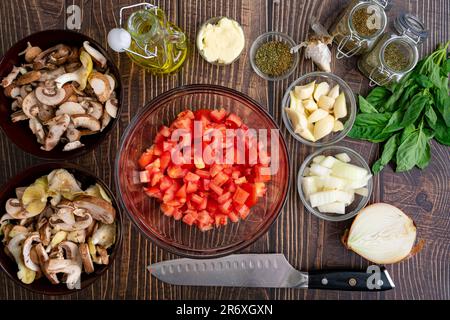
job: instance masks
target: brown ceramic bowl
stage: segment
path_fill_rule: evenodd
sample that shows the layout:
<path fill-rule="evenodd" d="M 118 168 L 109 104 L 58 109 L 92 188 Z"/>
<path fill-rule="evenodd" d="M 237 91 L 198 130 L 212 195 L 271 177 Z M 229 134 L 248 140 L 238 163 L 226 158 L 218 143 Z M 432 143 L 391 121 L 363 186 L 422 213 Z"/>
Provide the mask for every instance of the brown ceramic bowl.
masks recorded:
<path fill-rule="evenodd" d="M 112 265 L 117 254 L 121 246 L 122 236 L 121 228 L 123 222 L 120 210 L 114 195 L 103 181 L 96 177 L 91 173 L 74 164 L 53 162 L 37 165 L 29 168 L 10 179 L 0 190 L 0 208 L 5 208 L 6 201 L 10 198 L 15 196 L 15 188 L 29 185 L 38 178 L 49 173 L 54 169 L 63 168 L 72 173 L 81 184 L 83 189 L 93 184 L 97 183 L 102 186 L 112 200 L 112 204 L 116 210 L 117 233 L 116 242 L 112 250 L 110 257 L 110 263 L 107 265 L 95 265 L 95 271 L 90 274 L 82 273 L 81 278 L 81 289 L 86 288 L 100 277 Z M 78 292 L 80 290 L 68 290 L 65 284 L 59 284 L 57 285 L 51 284 L 45 276 L 37 280 L 30 284 L 23 284 L 17 277 L 17 264 L 9 257 L 4 253 L 4 245 L 0 242 L 0 268 L 17 284 L 36 293 L 48 295 L 60 295 Z"/>
<path fill-rule="evenodd" d="M 2 89 L 0 92 L 0 126 L 11 141 L 24 151 L 40 158 L 47 159 L 58 160 L 74 158 L 91 150 L 102 142 L 109 134 L 117 123 L 118 117 L 112 120 L 106 128 L 101 132 L 97 134 L 82 137 L 81 141 L 85 146 L 76 150 L 65 152 L 62 151 L 63 144 L 59 144 L 51 151 L 45 151 L 40 149 L 41 145 L 36 140 L 36 138 L 29 128 L 28 121 L 21 121 L 17 123 L 13 123 L 10 118 L 11 112 L 11 105 L 12 99 L 5 96 Z M 28 36 L 18 42 L 8 50 L 0 60 L 0 80 L 9 74 L 14 65 L 18 65 L 23 62 L 23 58 L 17 55 L 27 47 L 27 42 L 29 42 L 34 46 L 38 46 L 44 50 L 60 43 L 64 43 L 81 47 L 84 41 L 88 41 L 107 58 L 107 67 L 114 76 L 116 80 L 117 84 L 116 92 L 119 103 L 119 116 L 123 100 L 123 89 L 121 83 L 120 73 L 110 57 L 101 45 L 94 40 L 87 36 L 77 32 L 66 30 L 46 30 Z"/>

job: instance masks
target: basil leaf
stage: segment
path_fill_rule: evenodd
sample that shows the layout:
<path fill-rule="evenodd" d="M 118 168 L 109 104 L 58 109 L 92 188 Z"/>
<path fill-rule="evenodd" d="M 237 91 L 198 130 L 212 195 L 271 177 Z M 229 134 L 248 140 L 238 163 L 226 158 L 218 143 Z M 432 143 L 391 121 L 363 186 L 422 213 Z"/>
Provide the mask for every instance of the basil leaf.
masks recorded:
<path fill-rule="evenodd" d="M 418 74 L 416 78 L 415 79 L 418 84 L 424 88 L 430 88 L 434 85 L 433 84 L 430 79 L 426 76 L 422 74 Z"/>
<path fill-rule="evenodd" d="M 394 112 L 389 120 L 389 121 L 383 131 L 385 133 L 392 133 L 400 130 L 404 128 L 405 127 L 401 125 L 404 113 L 403 110 L 399 110 L 395 112 Z"/>
<path fill-rule="evenodd" d="M 445 75 L 448 75 L 450 72 L 450 59 L 447 59 L 442 68 Z"/>
<path fill-rule="evenodd" d="M 393 159 L 396 153 L 398 147 L 399 141 L 399 134 L 396 134 L 391 137 L 387 142 L 384 147 L 383 152 L 381 158 L 377 161 L 375 163 L 372 168 L 373 173 L 376 174 L 382 171 L 385 166 Z"/>
<path fill-rule="evenodd" d="M 433 85 L 439 88 L 441 88 L 442 82 L 441 83 L 440 71 L 440 67 L 436 64 L 433 62 L 431 65 L 431 72 L 429 76 L 429 78 Z"/>
<path fill-rule="evenodd" d="M 436 124 L 434 128 L 435 132 L 435 138 L 439 143 L 443 145 L 450 146 L 450 128 L 446 126 L 444 121 L 443 121 L 442 117 L 438 116 Z"/>
<path fill-rule="evenodd" d="M 355 139 L 360 139 L 369 141 L 375 143 L 383 142 L 389 138 L 391 134 L 389 133 L 384 133 L 383 131 L 392 115 L 389 113 L 380 114 L 379 112 L 375 114 L 361 114 L 357 115 L 354 125 L 348 136 Z"/>
<path fill-rule="evenodd" d="M 402 141 L 398 149 L 396 157 L 397 161 L 397 165 L 396 172 L 402 172 L 411 170 L 414 166 L 418 165 L 422 165 L 422 166 L 426 163 L 424 153 L 426 156 L 428 142 L 433 137 L 432 133 L 428 130 L 423 128 L 423 124 L 417 129 L 411 132 L 410 128 L 404 130 L 409 132 L 404 132 L 404 137 L 402 137 Z"/>
<path fill-rule="evenodd" d="M 429 165 L 431 158 L 431 149 L 430 144 L 427 140 L 426 145 L 424 152 L 420 155 L 419 154 L 420 158 L 418 160 L 417 165 L 419 168 L 423 170 L 424 169 Z"/>
<path fill-rule="evenodd" d="M 403 118 L 402 124 L 400 124 L 404 127 L 406 127 L 416 122 L 416 120 L 420 117 L 425 106 L 429 101 L 429 97 L 422 95 L 424 94 L 419 94 L 415 95 L 410 104 Z"/>
<path fill-rule="evenodd" d="M 369 103 L 375 108 L 379 110 L 381 106 L 383 106 L 392 94 L 389 90 L 383 87 L 375 87 L 369 94 L 366 98 L 367 102 Z"/>
<path fill-rule="evenodd" d="M 373 105 L 368 102 L 365 98 L 360 95 L 359 98 L 359 106 L 362 113 L 370 114 L 374 113 L 378 113 L 378 112 Z"/>
<path fill-rule="evenodd" d="M 436 124 L 437 120 L 437 116 L 432 106 L 430 105 L 428 105 L 425 114 L 427 122 L 431 128 L 434 128 Z"/>

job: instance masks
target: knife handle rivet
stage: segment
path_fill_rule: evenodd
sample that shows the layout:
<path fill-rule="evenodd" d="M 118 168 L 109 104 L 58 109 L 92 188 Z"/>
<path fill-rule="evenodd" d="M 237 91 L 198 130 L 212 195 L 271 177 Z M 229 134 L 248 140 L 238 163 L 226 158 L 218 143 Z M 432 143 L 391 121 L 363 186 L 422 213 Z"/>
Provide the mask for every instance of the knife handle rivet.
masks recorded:
<path fill-rule="evenodd" d="M 354 287 L 357 283 L 356 279 L 352 278 L 350 278 L 348 284 L 349 282 L 349 285 L 353 287 L 353 285 Z"/>
<path fill-rule="evenodd" d="M 321 282 L 323 285 L 327 285 L 328 283 L 328 282 L 327 278 L 323 278 L 321 281 Z"/>

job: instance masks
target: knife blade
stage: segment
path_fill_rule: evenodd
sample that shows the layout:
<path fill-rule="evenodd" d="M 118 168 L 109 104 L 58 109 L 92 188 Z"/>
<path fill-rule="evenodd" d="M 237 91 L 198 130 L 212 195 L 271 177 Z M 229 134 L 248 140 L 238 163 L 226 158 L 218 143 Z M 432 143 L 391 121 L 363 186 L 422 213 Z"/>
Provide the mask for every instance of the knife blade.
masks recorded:
<path fill-rule="evenodd" d="M 389 290 L 396 287 L 386 269 L 380 268 L 374 272 L 337 270 L 302 272 L 291 266 L 283 254 L 239 254 L 216 259 L 203 260 L 189 259 L 180 259 L 161 262 L 147 266 L 153 276 L 164 282 L 176 285 L 203 286 L 250 287 L 271 288 L 302 288 L 355 291 L 380 291 Z"/>

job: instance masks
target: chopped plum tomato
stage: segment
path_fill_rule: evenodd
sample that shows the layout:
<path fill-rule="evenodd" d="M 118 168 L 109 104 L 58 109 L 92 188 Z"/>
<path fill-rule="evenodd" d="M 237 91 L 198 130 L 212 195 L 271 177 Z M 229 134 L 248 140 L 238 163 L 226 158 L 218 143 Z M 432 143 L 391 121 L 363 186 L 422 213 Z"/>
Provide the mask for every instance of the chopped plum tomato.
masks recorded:
<path fill-rule="evenodd" d="M 248 136 L 249 130 L 240 117 L 221 108 L 217 110 L 186 110 L 180 113 L 170 125 L 162 125 L 155 136 L 153 145 L 143 152 L 138 159 L 140 182 L 144 185 L 143 191 L 146 195 L 159 201 L 162 214 L 177 220 L 181 220 L 188 225 L 197 227 L 200 231 L 206 231 L 245 219 L 251 214 L 252 207 L 267 193 L 267 183 L 271 181 L 270 168 L 271 155 L 258 144 L 257 137 Z M 177 141 L 172 141 L 172 135 L 176 129 L 183 129 L 186 133 Z M 200 125 L 194 121 L 199 121 L 203 132 L 198 138 L 193 135 Z M 251 156 L 257 155 L 257 163 L 250 163 Z M 243 143 L 238 145 L 243 136 Z M 203 150 L 197 150 L 199 145 Z M 184 148 L 187 144 L 191 148 Z"/>

